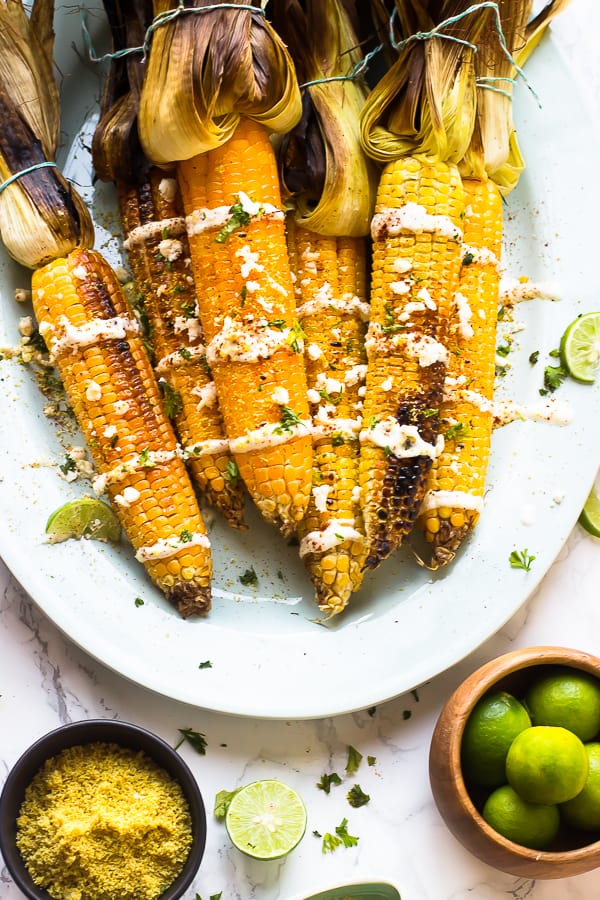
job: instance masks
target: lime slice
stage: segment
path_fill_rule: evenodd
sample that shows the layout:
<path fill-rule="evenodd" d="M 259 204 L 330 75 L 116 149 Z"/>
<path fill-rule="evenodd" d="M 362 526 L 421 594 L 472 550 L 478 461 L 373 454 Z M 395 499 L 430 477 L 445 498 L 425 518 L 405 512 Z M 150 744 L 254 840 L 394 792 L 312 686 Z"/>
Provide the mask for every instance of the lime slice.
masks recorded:
<path fill-rule="evenodd" d="M 266 860 L 282 857 L 295 848 L 305 833 L 307 818 L 306 810 L 302 800 L 296 791 L 278 780 L 261 780 L 249 784 L 240 789 L 233 797 L 228 808 L 225 820 L 226 827 L 232 843 L 245 854 L 256 859 Z"/>
<path fill-rule="evenodd" d="M 48 519 L 45 530 L 49 543 L 58 543 L 71 538 L 76 539 L 86 538 L 103 541 L 118 542 L 120 538 L 121 528 L 118 520 L 112 509 L 106 504 L 96 498 L 84 497 L 66 503 L 53 512 Z"/>
<path fill-rule="evenodd" d="M 596 537 L 600 537 L 600 499 L 593 488 L 585 503 L 582 511 L 579 517 L 579 522 L 586 531 Z"/>
<path fill-rule="evenodd" d="M 560 343 L 560 354 L 562 363 L 567 369 L 570 375 L 577 380 L 586 383 L 591 383 L 595 381 L 596 372 L 600 363 L 600 312 L 591 312 L 580 316 L 569 325 L 564 333 Z"/>

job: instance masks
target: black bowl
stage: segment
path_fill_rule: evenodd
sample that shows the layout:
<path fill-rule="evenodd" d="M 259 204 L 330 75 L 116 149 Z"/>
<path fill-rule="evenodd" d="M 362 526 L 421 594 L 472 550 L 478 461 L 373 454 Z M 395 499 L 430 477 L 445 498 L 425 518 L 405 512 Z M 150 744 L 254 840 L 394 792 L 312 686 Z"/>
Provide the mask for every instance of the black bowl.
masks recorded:
<path fill-rule="evenodd" d="M 137 751 L 142 751 L 179 783 L 189 806 L 192 825 L 192 845 L 187 859 L 180 874 L 166 891 L 160 896 L 160 900 L 179 900 L 193 880 L 203 857 L 206 839 L 206 814 L 201 794 L 192 772 L 178 753 L 158 736 L 136 725 L 114 720 L 97 719 L 68 724 L 46 734 L 25 751 L 10 771 L 0 796 L 0 850 L 12 878 L 28 900 L 52 900 L 47 891 L 34 884 L 16 845 L 16 822 L 27 786 L 47 759 L 70 747 L 96 742 L 109 742 Z"/>

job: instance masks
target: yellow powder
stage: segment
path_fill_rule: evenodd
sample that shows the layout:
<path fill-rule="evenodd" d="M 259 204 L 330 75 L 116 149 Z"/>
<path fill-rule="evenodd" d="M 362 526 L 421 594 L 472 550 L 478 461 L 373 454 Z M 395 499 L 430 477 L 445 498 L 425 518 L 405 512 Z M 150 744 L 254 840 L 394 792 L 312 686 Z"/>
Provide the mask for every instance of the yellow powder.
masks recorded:
<path fill-rule="evenodd" d="M 144 754 L 109 743 L 98 742 L 67 749 L 47 761 L 28 786 L 17 822 L 17 845 L 32 879 L 57 900 L 156 900 L 176 878 L 185 863 L 192 843 L 190 811 L 179 784 Z"/>

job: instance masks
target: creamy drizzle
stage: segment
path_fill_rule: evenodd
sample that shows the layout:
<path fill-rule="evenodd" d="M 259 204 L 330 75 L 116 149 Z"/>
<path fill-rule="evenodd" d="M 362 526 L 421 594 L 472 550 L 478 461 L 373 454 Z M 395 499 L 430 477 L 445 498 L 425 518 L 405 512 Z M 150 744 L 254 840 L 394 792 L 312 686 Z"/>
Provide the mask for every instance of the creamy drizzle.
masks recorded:
<path fill-rule="evenodd" d="M 166 230 L 175 235 L 184 233 L 186 229 L 184 217 L 173 217 L 157 221 L 153 221 L 134 227 L 129 233 L 123 244 L 124 249 L 128 251 L 138 244 L 143 243 L 147 240 L 162 234 Z"/>
<path fill-rule="evenodd" d="M 388 449 L 391 454 L 401 458 L 411 458 L 419 456 L 426 456 L 434 460 L 442 452 L 444 444 L 443 436 L 439 435 L 434 445 L 423 440 L 416 425 L 401 425 L 394 419 L 389 417 L 368 428 L 361 431 L 359 437 L 361 443 L 370 443 L 380 447 Z"/>
<path fill-rule="evenodd" d="M 302 558 L 311 553 L 323 553 L 348 540 L 364 542 L 365 538 L 353 526 L 348 524 L 345 520 L 332 520 L 324 530 L 309 532 L 301 541 L 299 549 L 299 555 Z"/>
<path fill-rule="evenodd" d="M 436 233 L 458 241 L 462 241 L 462 233 L 449 216 L 443 215 L 432 215 L 421 205 L 413 202 L 409 202 L 398 208 L 384 208 L 373 216 L 371 227 L 372 236 L 373 240 L 383 240 L 388 236 L 394 236 L 403 232 L 414 233 L 424 232 L 429 233 Z"/>
<path fill-rule="evenodd" d="M 323 310 L 331 309 L 343 313 L 354 314 L 362 321 L 368 321 L 370 316 L 370 306 L 367 302 L 362 301 L 356 296 L 349 294 L 344 295 L 340 298 L 334 298 L 326 293 L 318 294 L 312 299 L 307 301 L 300 306 L 297 311 L 298 318 L 303 318 L 307 316 L 316 314 Z"/>
<path fill-rule="evenodd" d="M 300 437 L 311 435 L 311 423 L 307 420 L 301 420 L 298 424 L 285 428 L 274 423 L 270 423 L 250 431 L 239 437 L 230 439 L 229 446 L 232 453 L 244 453 L 279 445 Z"/>
<path fill-rule="evenodd" d="M 155 367 L 156 374 L 161 374 L 172 368 L 180 366 L 193 359 L 205 357 L 206 349 L 203 345 L 195 345 L 197 346 L 182 348 L 167 355 L 159 360 Z"/>
<path fill-rule="evenodd" d="M 135 554 L 135 558 L 140 562 L 144 562 L 171 557 L 183 549 L 194 546 L 200 546 L 206 548 L 210 548 L 210 542 L 206 534 L 199 532 L 195 532 L 190 534 L 185 540 L 180 537 L 175 536 L 164 539 L 160 539 L 154 544 L 146 546 L 140 547 Z"/>
<path fill-rule="evenodd" d="M 105 319 L 95 319 L 79 326 L 74 326 L 66 316 L 59 316 L 56 327 L 46 321 L 40 322 L 39 327 L 40 332 L 45 338 L 59 331 L 59 336 L 53 340 L 49 358 L 53 361 L 65 350 L 73 350 L 89 346 L 100 340 L 122 340 L 129 334 L 138 334 L 140 330 L 139 325 L 136 320 L 121 316 Z"/>
<path fill-rule="evenodd" d="M 443 508 L 451 508 L 466 509 L 481 512 L 483 508 L 483 499 L 466 492 L 460 491 L 429 491 L 426 493 L 420 508 L 420 512 L 423 513 L 433 509 Z"/>

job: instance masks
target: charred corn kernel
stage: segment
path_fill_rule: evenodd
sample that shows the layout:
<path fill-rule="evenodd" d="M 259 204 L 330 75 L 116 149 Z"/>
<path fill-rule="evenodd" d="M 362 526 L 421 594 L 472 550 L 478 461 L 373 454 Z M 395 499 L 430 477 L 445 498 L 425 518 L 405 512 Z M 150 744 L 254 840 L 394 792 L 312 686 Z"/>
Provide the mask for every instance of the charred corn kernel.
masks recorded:
<path fill-rule="evenodd" d="M 199 319 L 185 224 L 176 179 L 161 170 L 150 168 L 146 175 L 141 175 L 137 184 L 117 182 L 121 218 L 126 236 L 125 245 L 137 288 L 140 311 L 146 323 L 154 367 L 163 392 L 165 410 L 174 423 L 185 453 L 192 478 L 209 503 L 220 509 L 229 523 L 235 527 L 243 527 L 244 496 L 242 483 L 229 450 L 213 381 L 206 359 L 206 351 Z"/>
<path fill-rule="evenodd" d="M 317 602 L 321 610 L 333 615 L 344 610 L 352 593 L 361 585 L 366 554 L 362 516 L 358 496 L 358 436 L 362 403 L 361 391 L 366 373 L 366 357 L 364 345 L 369 309 L 366 301 L 366 248 L 364 239 L 323 237 L 298 226 L 289 218 L 288 239 L 299 318 L 304 333 L 305 363 L 313 428 L 313 487 L 306 515 L 299 525 L 300 551 L 315 588 Z"/>
<path fill-rule="evenodd" d="M 461 261 L 461 217 L 464 207 L 462 186 L 456 167 L 442 163 L 428 164 L 408 156 L 388 164 L 382 172 L 375 215 L 372 222 L 373 254 L 371 293 L 371 318 L 366 342 L 368 365 L 362 427 L 359 478 L 368 549 L 366 566 L 373 569 L 400 544 L 413 527 L 424 492 L 427 474 L 441 446 L 438 439 L 439 415 L 448 356 L 447 332 Z"/>
<path fill-rule="evenodd" d="M 178 164 L 178 177 L 183 199 L 201 319 L 207 343 L 207 358 L 213 374 L 229 444 L 242 478 L 262 514 L 289 536 L 303 516 L 311 493 L 312 447 L 301 334 L 296 319 L 294 298 L 275 159 L 265 127 L 243 118 L 232 137 L 222 147 Z"/>
<path fill-rule="evenodd" d="M 480 514 L 484 492 L 493 423 L 492 405 L 495 368 L 496 330 L 502 232 L 502 209 L 500 193 L 494 182 L 464 179 L 465 196 L 464 238 L 460 276 L 449 340 L 450 357 L 448 366 L 446 394 L 441 409 L 441 431 L 446 435 L 444 451 L 435 461 L 430 472 L 419 523 L 432 547 L 430 566 L 436 568 L 451 561 L 465 538 L 475 526 Z"/>
<path fill-rule="evenodd" d="M 160 394 L 139 331 L 114 273 L 98 253 L 80 248 L 34 272 L 32 284 L 33 305 L 38 322 L 98 470 L 97 491 L 106 490 L 140 561 L 144 562 L 149 575 L 184 617 L 209 610 L 210 604 L 211 557 L 206 532 L 194 491 L 181 458 L 171 425 L 163 412 Z M 115 502 L 129 486 L 126 503 Z M 99 388 L 92 394 L 89 390 L 91 381 Z"/>

